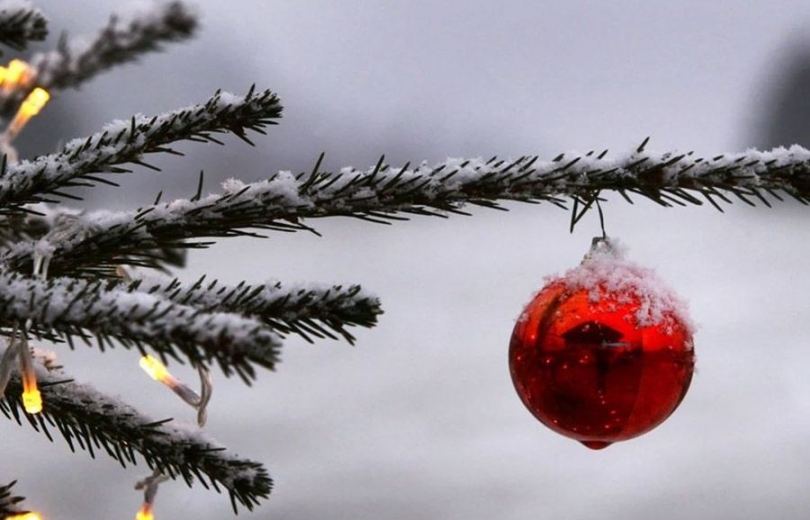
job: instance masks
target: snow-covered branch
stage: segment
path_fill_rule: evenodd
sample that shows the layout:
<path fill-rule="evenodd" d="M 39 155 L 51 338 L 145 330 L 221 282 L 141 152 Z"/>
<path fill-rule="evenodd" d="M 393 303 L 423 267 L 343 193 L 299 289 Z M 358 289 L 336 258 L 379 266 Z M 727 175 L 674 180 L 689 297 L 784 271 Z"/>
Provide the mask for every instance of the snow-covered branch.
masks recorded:
<path fill-rule="evenodd" d="M 7 2 L 0 6 L 0 44 L 10 47 L 18 51 L 25 49 L 29 41 L 41 41 L 45 39 L 48 33 L 47 24 L 47 19 L 39 9 L 34 7 L 28 2 Z"/>
<path fill-rule="evenodd" d="M 6 215 L 0 214 L 0 248 L 5 247 L 7 244 L 23 240 L 29 240 L 43 236 L 47 233 L 50 227 L 46 219 L 39 215 L 21 213 L 11 213 Z"/>
<path fill-rule="evenodd" d="M 36 71 L 33 79 L 18 85 L 13 91 L 5 93 L 0 109 L 0 116 L 7 117 L 13 115 L 20 103 L 34 88 L 39 87 L 52 91 L 79 86 L 84 82 L 115 66 L 135 61 L 143 54 L 162 50 L 164 43 L 183 41 L 193 36 L 198 24 L 196 14 L 179 0 L 158 5 L 149 10 L 123 21 L 113 15 L 106 26 L 93 38 L 61 39 L 56 51 L 35 55 L 31 60 Z"/>
<path fill-rule="evenodd" d="M 365 292 L 359 285 L 344 286 L 309 283 L 288 285 L 277 282 L 253 285 L 242 282 L 235 286 L 227 286 L 216 281 L 206 281 L 204 276 L 191 285 L 185 285 L 174 279 L 151 277 L 138 279 L 135 283 L 141 290 L 153 294 L 159 294 L 184 305 L 189 305 L 211 312 L 231 312 L 258 318 L 280 333 L 296 333 L 308 340 L 312 337 L 336 339 L 333 333 L 337 333 L 352 344 L 354 338 L 345 327 L 354 326 L 372 327 L 376 324 L 378 315 L 382 313 L 378 298 Z"/>
<path fill-rule="evenodd" d="M 187 427 L 174 423 L 170 419 L 157 421 L 145 416 L 127 404 L 103 394 L 89 385 L 73 383 L 63 372 L 38 369 L 37 376 L 46 406 L 41 414 L 31 415 L 24 413 L 21 396 L 22 386 L 18 373 L 14 372 L 6 389 L 6 399 L 0 402 L 0 412 L 22 425 L 24 419 L 36 430 L 53 440 L 50 428 L 55 427 L 73 451 L 78 447 L 95 457 L 96 452 L 101 450 L 125 467 L 129 464 L 136 465 L 139 453 L 151 469 L 157 469 L 174 479 L 181 477 L 189 486 L 196 480 L 206 487 L 212 486 L 219 492 L 221 487 L 227 490 L 235 509 L 237 502 L 250 509 L 262 498 L 268 497 L 273 484 L 266 470 L 260 463 L 235 457 L 193 427 Z M 2 513 L 2 488 L 0 488 L 0 516 Z"/>
<path fill-rule="evenodd" d="M 92 41 L 78 40 L 70 41 L 63 39 L 56 51 L 36 56 L 33 61 L 37 69 L 37 84 L 44 88 L 64 89 L 70 87 L 75 87 L 101 72 L 114 66 L 134 61 L 141 55 L 148 52 L 161 51 L 163 43 L 181 41 L 192 37 L 198 25 L 197 16 L 183 2 L 174 1 L 157 6 L 152 10 L 134 17 L 130 20 L 122 21 L 115 15 L 111 17 L 107 25 Z"/>
<path fill-rule="evenodd" d="M 594 153 L 561 155 L 549 162 L 539 162 L 537 157 L 523 157 L 516 160 L 449 159 L 433 166 L 393 169 L 380 162 L 365 172 L 346 167 L 338 173 L 318 172 L 296 175 L 282 171 L 266 181 L 248 184 L 232 180 L 224 183 L 225 193 L 189 200 L 180 199 L 129 212 L 94 212 L 81 216 L 72 232 L 66 232 L 61 241 L 50 243 L 54 253 L 52 268 L 57 273 L 75 273 L 91 269 L 100 274 L 111 273 L 115 266 L 157 247 L 205 247 L 204 243 L 185 242 L 188 238 L 234 236 L 252 234 L 244 229 L 255 228 L 285 231 L 312 230 L 302 219 L 344 215 L 382 223 L 405 218 L 401 214 L 445 216 L 449 213 L 463 213 L 465 203 L 499 209 L 498 201 L 549 202 L 563 207 L 567 199 L 591 201 L 602 191 L 617 191 L 629 200 L 631 194 L 641 195 L 663 205 L 702 204 L 701 196 L 719 208 L 718 201 L 732 202 L 730 195 L 752 205 L 756 200 L 768 205 L 767 195 L 779 200 L 784 193 L 802 202 L 810 202 L 810 151 L 798 146 L 766 152 L 752 151 L 704 159 L 685 154 L 647 152 L 640 148 L 616 160 Z M 0 260 L 17 271 L 27 264 L 37 245 L 30 241 L 15 244 Z"/>
<path fill-rule="evenodd" d="M 266 90 L 257 94 L 252 87 L 244 97 L 218 91 L 205 103 L 184 108 L 154 117 L 142 116 L 112 123 L 102 131 L 87 138 L 74 140 L 68 143 L 61 152 L 10 165 L 0 172 L 0 214 L 16 210 L 24 203 L 47 201 L 48 197 L 59 196 L 64 188 L 75 186 L 86 186 L 110 181 L 94 175 L 98 173 L 122 173 L 130 171 L 119 166 L 127 163 L 144 164 L 143 154 L 159 152 L 176 153 L 168 145 L 178 141 L 219 142 L 210 134 L 230 132 L 245 139 L 246 129 L 264 133 L 263 128 L 272 124 L 280 117 L 282 108 L 276 95 Z"/>
<path fill-rule="evenodd" d="M 27 212 L 22 211 L 9 213 L 4 215 L 0 211 L 0 257 L 10 244 L 22 241 L 36 241 L 59 232 L 59 229 L 64 227 L 64 223 L 76 220 L 81 212 L 61 205 L 52 206 L 45 204 L 37 204 L 24 207 Z M 131 258 L 126 264 L 148 267 L 167 272 L 169 268 L 185 267 L 187 254 L 186 249 L 166 247 L 141 252 L 139 258 Z"/>
<path fill-rule="evenodd" d="M 810 151 L 798 146 L 763 152 L 752 150 L 735 154 L 723 154 L 707 159 L 688 153 L 645 151 L 646 140 L 637 149 L 615 158 L 607 157 L 607 152 L 564 153 L 549 161 L 539 161 L 538 156 L 525 156 L 514 160 L 450 159 L 432 166 L 424 164 L 412 169 L 407 165 L 398 169 L 390 168 L 380 160 L 376 166 L 364 171 L 346 167 L 338 173 L 321 172 L 289 178 L 282 190 L 272 182 L 244 187 L 246 193 L 268 203 L 271 218 L 294 218 L 348 215 L 366 219 L 396 220 L 396 213 L 408 213 L 444 216 L 444 212 L 457 213 L 466 203 L 497 208 L 499 199 L 529 202 L 547 201 L 561 206 L 569 198 L 591 198 L 601 191 L 615 191 L 626 197 L 634 193 L 664 205 L 702 204 L 701 196 L 717 206 L 715 198 L 731 204 L 730 194 L 751 205 L 757 200 L 768 205 L 765 194 L 781 200 L 780 193 L 785 193 L 805 203 L 810 201 Z"/>
<path fill-rule="evenodd" d="M 254 365 L 272 369 L 277 361 L 280 339 L 268 326 L 257 320 L 226 312 L 207 311 L 174 302 L 158 294 L 149 294 L 124 285 L 102 280 L 91 281 L 63 278 L 52 278 L 46 281 L 0 271 L 0 322 L 9 326 L 31 320 L 36 335 L 60 338 L 72 343 L 75 336 L 89 343 L 88 334 L 95 336 L 101 349 L 119 344 L 144 351 L 146 344 L 163 357 L 185 358 L 194 364 L 208 364 L 214 360 L 227 376 L 236 371 L 248 384 L 255 376 Z"/>

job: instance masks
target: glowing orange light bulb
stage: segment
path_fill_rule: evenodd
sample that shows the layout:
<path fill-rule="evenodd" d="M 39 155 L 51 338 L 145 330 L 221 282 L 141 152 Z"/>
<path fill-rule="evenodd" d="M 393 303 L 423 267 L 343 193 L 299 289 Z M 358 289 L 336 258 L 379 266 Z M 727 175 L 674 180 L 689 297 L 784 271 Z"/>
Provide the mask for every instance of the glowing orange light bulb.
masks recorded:
<path fill-rule="evenodd" d="M 27 82 L 30 76 L 30 66 L 25 62 L 18 59 L 14 59 L 9 64 L 3 76 L 3 87 L 8 90 L 21 83 Z"/>
<path fill-rule="evenodd" d="M 145 503 L 142 506 L 136 514 L 135 520 L 154 520 L 154 516 L 150 505 Z"/>
<path fill-rule="evenodd" d="M 36 414 L 42 411 L 43 405 L 42 397 L 37 384 L 36 372 L 34 368 L 30 353 L 26 344 L 20 352 L 20 365 L 23 387 L 23 403 L 25 411 L 30 414 Z"/>
<path fill-rule="evenodd" d="M 38 114 L 49 100 L 51 95 L 44 89 L 40 87 L 37 87 L 31 91 L 23 102 L 20 108 L 20 112 L 26 116 L 26 120 L 33 116 Z"/>
<path fill-rule="evenodd" d="M 211 383 L 207 370 L 201 368 L 201 376 L 203 383 L 203 395 L 202 397 L 170 373 L 166 367 L 157 359 L 150 355 L 146 355 L 141 358 L 139 363 L 142 369 L 151 377 L 167 386 L 186 403 L 198 410 L 198 425 L 203 426 L 206 421 L 206 407 L 211 395 Z"/>
<path fill-rule="evenodd" d="M 15 116 L 9 125 L 5 135 L 6 142 L 11 142 L 19 133 L 30 119 L 39 113 L 46 104 L 50 98 L 50 94 L 44 89 L 37 87 L 31 91 L 22 103 Z"/>
<path fill-rule="evenodd" d="M 18 514 L 6 517 L 6 520 L 43 520 L 40 514 L 36 512 L 28 512 L 26 513 Z"/>
<path fill-rule="evenodd" d="M 175 378 L 171 375 L 165 366 L 157 359 L 150 355 L 144 355 L 139 362 L 140 367 L 152 378 L 165 384 L 169 384 L 174 381 Z"/>
<path fill-rule="evenodd" d="M 43 403 L 40 391 L 35 387 L 33 388 L 24 390 L 23 397 L 23 404 L 27 413 L 32 414 L 36 414 L 41 412 L 43 408 Z"/>

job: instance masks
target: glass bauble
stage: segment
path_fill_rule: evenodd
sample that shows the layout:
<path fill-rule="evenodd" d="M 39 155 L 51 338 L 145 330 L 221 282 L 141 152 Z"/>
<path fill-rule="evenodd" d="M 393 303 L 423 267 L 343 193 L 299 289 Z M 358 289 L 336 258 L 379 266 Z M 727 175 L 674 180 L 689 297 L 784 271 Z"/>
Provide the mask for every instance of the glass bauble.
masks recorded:
<path fill-rule="evenodd" d="M 525 405 L 546 426 L 593 449 L 597 449 L 644 434 L 667 419 L 680 404 L 690 385 L 694 367 L 694 354 L 690 322 L 678 298 L 662 285 L 653 272 L 626 261 L 610 246 L 592 252 L 579 267 L 547 284 L 525 308 L 513 331 L 509 355 L 511 375 L 516 389 Z"/>

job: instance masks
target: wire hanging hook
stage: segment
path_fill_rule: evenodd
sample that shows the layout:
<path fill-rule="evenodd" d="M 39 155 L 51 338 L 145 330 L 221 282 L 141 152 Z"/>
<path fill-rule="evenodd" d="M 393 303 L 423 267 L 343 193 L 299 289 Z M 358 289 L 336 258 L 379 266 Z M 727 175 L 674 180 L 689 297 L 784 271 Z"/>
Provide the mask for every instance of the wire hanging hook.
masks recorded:
<path fill-rule="evenodd" d="M 600 237 L 604 240 L 607 240 L 607 235 L 605 229 L 605 223 L 603 211 L 600 204 L 599 195 L 598 191 L 595 196 L 595 200 L 597 208 L 602 236 Z"/>
<path fill-rule="evenodd" d="M 604 215 L 600 203 L 600 197 L 601 189 L 587 194 L 581 198 L 577 195 L 572 196 L 573 200 L 573 206 L 571 214 L 570 232 L 573 232 L 576 225 L 595 204 L 599 213 L 600 228 L 602 233 L 601 238 L 606 240 L 607 236 L 605 229 Z M 581 211 L 579 208 L 580 204 L 582 207 Z"/>

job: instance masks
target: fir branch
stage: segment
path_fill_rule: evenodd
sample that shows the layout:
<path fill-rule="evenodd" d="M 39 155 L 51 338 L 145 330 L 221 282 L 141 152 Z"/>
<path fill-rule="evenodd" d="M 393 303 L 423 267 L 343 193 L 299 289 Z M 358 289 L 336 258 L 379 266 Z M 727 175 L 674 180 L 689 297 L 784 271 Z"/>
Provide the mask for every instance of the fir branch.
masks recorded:
<path fill-rule="evenodd" d="M 51 226 L 43 216 L 20 212 L 6 215 L 0 215 L 0 249 L 6 247 L 10 244 L 18 241 L 39 239 L 47 233 Z"/>
<path fill-rule="evenodd" d="M 144 154 L 163 152 L 180 154 L 167 146 L 172 143 L 184 140 L 220 143 L 210 134 L 230 132 L 246 140 L 246 130 L 264 133 L 263 128 L 275 124 L 282 111 L 278 96 L 267 90 L 257 94 L 252 87 L 244 97 L 218 91 L 206 103 L 192 106 L 154 117 L 142 116 L 112 123 L 101 132 L 84 139 L 76 139 L 68 143 L 61 152 L 8 166 L 0 172 L 0 214 L 22 210 L 22 204 L 37 202 L 52 202 L 49 197 L 64 196 L 63 189 L 78 186 L 89 186 L 110 181 L 94 175 L 98 173 L 124 173 L 130 171 L 118 165 L 129 163 L 150 166 L 144 162 Z"/>
<path fill-rule="evenodd" d="M 248 384 L 255 376 L 254 365 L 272 369 L 278 360 L 279 338 L 264 323 L 231 313 L 202 311 L 191 306 L 178 304 L 158 294 L 148 294 L 127 286 L 103 280 L 92 281 L 64 278 L 51 278 L 46 281 L 0 271 L 0 323 L 8 327 L 31 320 L 34 328 L 32 332 L 36 336 L 67 340 L 71 345 L 75 336 L 90 344 L 88 334 L 94 335 L 101 350 L 116 343 L 145 352 L 147 344 L 162 357 L 185 358 L 195 365 L 216 362 L 227 376 L 235 372 Z"/>
<path fill-rule="evenodd" d="M 35 55 L 32 59 L 35 76 L 3 94 L 0 104 L 0 117 L 9 118 L 15 113 L 23 99 L 35 88 L 40 87 L 52 91 L 70 87 L 77 88 L 84 82 L 115 66 L 136 61 L 143 53 L 161 51 L 163 43 L 180 41 L 190 38 L 198 27 L 197 17 L 186 5 L 178 0 L 157 6 L 151 11 L 143 13 L 121 23 L 118 17 L 113 15 L 104 29 L 89 42 L 84 38 L 69 41 L 65 36 L 61 38 L 56 51 Z"/>
<path fill-rule="evenodd" d="M 29 41 L 43 41 L 48 34 L 47 19 L 39 9 L 25 3 L 14 5 L 0 5 L 0 44 L 7 46 L 17 51 L 25 50 Z"/>
<path fill-rule="evenodd" d="M 28 511 L 18 509 L 17 505 L 24 500 L 24 497 L 15 496 L 11 494 L 11 488 L 16 484 L 16 480 L 10 483 L 0 487 L 0 520 L 4 520 L 9 517 L 27 512 Z M 0 407 L 2 407 L 1 402 Z"/>
<path fill-rule="evenodd" d="M 164 43 L 178 42 L 191 38 L 198 27 L 197 16 L 183 3 L 179 0 L 156 6 L 153 11 L 144 13 L 122 23 L 117 16 L 113 15 L 104 29 L 89 43 L 80 40 L 72 41 L 62 38 L 56 51 L 35 56 L 33 61 L 37 69 L 37 85 L 47 89 L 63 89 L 71 87 L 76 88 L 82 83 L 111 67 L 135 61 L 144 53 L 162 51 Z"/>
<path fill-rule="evenodd" d="M 138 453 L 151 469 L 157 468 L 173 479 L 181 477 L 190 487 L 196 479 L 206 488 L 210 486 L 220 493 L 222 487 L 227 490 L 235 511 L 238 503 L 250 510 L 270 494 L 272 482 L 266 470 L 260 463 L 226 454 L 224 449 L 197 431 L 172 423 L 171 419 L 155 421 L 117 399 L 106 396 L 88 385 L 74 383 L 61 372 L 38 369 L 37 376 L 45 405 L 42 413 L 35 415 L 25 413 L 22 404 L 22 385 L 17 371 L 13 373 L 6 391 L 6 399 L 0 402 L 0 410 L 6 417 L 22 425 L 24 419 L 38 432 L 53 440 L 50 428 L 56 428 L 73 452 L 78 447 L 87 452 L 94 458 L 96 453 L 102 451 L 124 466 L 138 464 Z"/>
<path fill-rule="evenodd" d="M 345 168 L 338 173 L 318 172 L 296 175 L 283 171 L 266 181 L 249 184 L 228 180 L 223 194 L 159 204 L 129 212 L 94 212 L 83 216 L 80 223 L 60 241 L 50 243 L 53 253 L 53 273 L 112 275 L 116 266 L 156 247 L 204 247 L 208 244 L 187 242 L 188 238 L 257 235 L 244 229 L 253 228 L 287 231 L 310 230 L 301 219 L 343 215 L 376 222 L 405 219 L 401 214 L 441 216 L 463 213 L 465 203 L 503 210 L 498 201 L 547 202 L 563 207 L 567 199 L 591 201 L 599 191 L 615 190 L 629 200 L 629 194 L 638 194 L 665 206 L 703 203 L 700 195 L 720 209 L 715 198 L 731 203 L 725 192 L 750 204 L 757 200 L 769 206 L 768 195 L 780 201 L 782 192 L 804 203 L 810 202 L 810 151 L 796 146 L 765 152 L 754 151 L 720 156 L 707 160 L 687 154 L 645 152 L 641 147 L 623 158 L 607 159 L 603 154 L 561 155 L 549 162 L 539 162 L 536 157 L 522 157 L 514 161 L 449 159 L 435 166 L 392 169 L 380 162 L 366 172 Z M 37 245 L 30 241 L 16 244 L 0 260 L 14 270 L 25 269 Z"/>
<path fill-rule="evenodd" d="M 779 148 L 766 152 L 751 150 L 736 154 L 722 154 L 707 160 L 692 154 L 646 152 L 645 142 L 637 149 L 619 158 L 607 158 L 607 150 L 597 154 L 593 152 L 561 154 L 551 161 L 541 162 L 537 156 L 524 156 L 515 160 L 449 159 L 433 166 L 423 164 L 413 170 L 406 166 L 399 169 L 389 168 L 381 158 L 376 166 L 365 171 L 345 168 L 338 173 L 322 172 L 298 176 L 294 185 L 287 186 L 284 194 L 268 184 L 246 186 L 246 192 L 270 204 L 268 218 L 296 218 L 347 215 L 373 221 L 402 219 L 397 213 L 443 216 L 447 213 L 460 213 L 465 203 L 499 209 L 498 201 L 549 202 L 562 207 L 567 199 L 588 201 L 601 191 L 616 191 L 623 195 L 638 194 L 665 206 L 703 203 L 697 196 L 705 196 L 711 203 L 713 194 L 730 203 L 724 192 L 751 203 L 747 196 L 769 205 L 766 194 L 780 200 L 779 193 L 784 193 L 804 203 L 810 202 L 810 151 L 796 145 L 788 149 Z"/>
<path fill-rule="evenodd" d="M 81 215 L 80 211 L 63 207 L 54 207 L 44 204 L 38 204 L 20 208 L 24 211 L 4 215 L 0 214 L 0 257 L 11 244 L 22 241 L 38 241 L 44 237 L 52 235 L 67 222 L 75 220 Z M 186 266 L 187 250 L 179 248 L 157 248 L 150 251 L 145 251 L 136 258 L 130 259 L 124 263 L 145 266 L 167 273 L 170 268 L 181 268 Z"/>
<path fill-rule="evenodd" d="M 350 343 L 354 343 L 354 336 L 345 328 L 351 326 L 373 327 L 382 311 L 378 298 L 368 294 L 358 285 L 349 286 L 318 284 L 302 284 L 286 286 L 279 282 L 252 285 L 242 282 L 235 286 L 226 286 L 217 281 L 207 282 L 204 276 L 191 285 L 185 285 L 176 279 L 161 279 L 154 277 L 139 278 L 133 285 L 150 294 L 160 294 L 176 302 L 211 312 L 228 312 L 255 317 L 281 334 L 296 333 L 311 342 L 310 337 L 337 339 L 333 333 L 337 333 Z"/>

